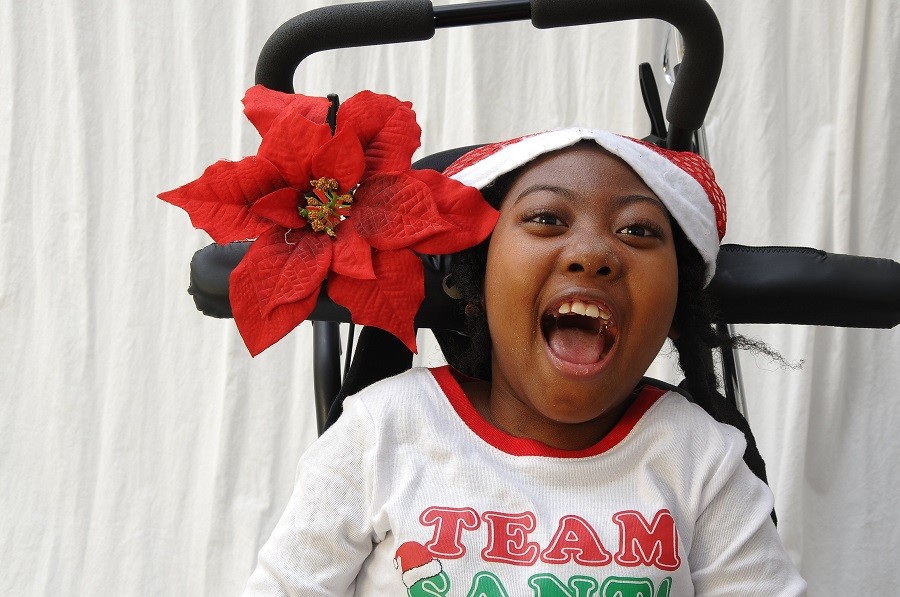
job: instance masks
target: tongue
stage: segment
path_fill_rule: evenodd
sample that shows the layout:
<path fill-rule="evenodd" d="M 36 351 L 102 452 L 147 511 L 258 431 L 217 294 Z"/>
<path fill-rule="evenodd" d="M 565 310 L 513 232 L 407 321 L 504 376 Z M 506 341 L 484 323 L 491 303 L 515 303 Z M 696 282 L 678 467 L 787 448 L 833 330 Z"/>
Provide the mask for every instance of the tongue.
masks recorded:
<path fill-rule="evenodd" d="M 557 357 L 565 361 L 577 364 L 589 364 L 598 362 L 605 348 L 605 340 L 603 334 L 593 330 L 586 330 L 575 327 L 562 328 L 554 326 L 547 333 L 548 344 Z"/>

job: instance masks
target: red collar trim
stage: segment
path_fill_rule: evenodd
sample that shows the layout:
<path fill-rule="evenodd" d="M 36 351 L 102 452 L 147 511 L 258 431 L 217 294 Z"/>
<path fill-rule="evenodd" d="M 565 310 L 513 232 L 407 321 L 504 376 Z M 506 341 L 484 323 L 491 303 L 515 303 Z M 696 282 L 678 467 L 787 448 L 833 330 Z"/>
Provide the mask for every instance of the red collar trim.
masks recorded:
<path fill-rule="evenodd" d="M 646 384 L 613 429 L 595 445 L 581 450 L 565 450 L 554 448 L 536 440 L 515 437 L 493 426 L 479 414 L 462 389 L 452 369 L 448 366 L 429 369 L 435 379 L 448 398 L 451 405 L 457 414 L 470 429 L 486 442 L 505 453 L 516 456 L 540 456 L 562 458 L 580 458 L 598 455 L 610 450 L 624 440 L 643 416 L 667 391 Z"/>

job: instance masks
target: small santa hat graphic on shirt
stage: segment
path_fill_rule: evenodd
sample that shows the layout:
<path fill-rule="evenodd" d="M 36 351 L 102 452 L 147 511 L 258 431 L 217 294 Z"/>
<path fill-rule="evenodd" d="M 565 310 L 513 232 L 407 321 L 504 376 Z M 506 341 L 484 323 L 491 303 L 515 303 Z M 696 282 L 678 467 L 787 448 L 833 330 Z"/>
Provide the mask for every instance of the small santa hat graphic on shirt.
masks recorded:
<path fill-rule="evenodd" d="M 401 571 L 404 585 L 409 588 L 424 579 L 435 577 L 441 574 L 442 568 L 440 560 L 436 559 L 427 548 L 415 541 L 409 541 L 400 545 L 396 552 L 394 560 L 394 566 Z"/>
<path fill-rule="evenodd" d="M 698 251 L 706 264 L 706 284 L 713 278 L 720 243 L 726 229 L 726 205 L 724 193 L 717 183 L 712 168 L 702 157 L 691 152 L 664 149 L 643 141 L 605 131 L 585 128 L 566 128 L 538 133 L 479 147 L 462 156 L 445 170 L 444 174 L 469 186 L 482 189 L 500 176 L 516 169 L 547 153 L 568 147 L 582 141 L 592 141 L 626 162 L 658 197 Z"/>

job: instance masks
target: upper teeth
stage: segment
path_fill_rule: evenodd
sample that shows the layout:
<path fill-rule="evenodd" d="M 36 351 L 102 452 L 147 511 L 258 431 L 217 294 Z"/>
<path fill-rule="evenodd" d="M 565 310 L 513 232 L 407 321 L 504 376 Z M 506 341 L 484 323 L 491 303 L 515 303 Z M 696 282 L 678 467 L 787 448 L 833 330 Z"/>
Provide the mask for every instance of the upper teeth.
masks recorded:
<path fill-rule="evenodd" d="M 611 314 L 596 304 L 588 303 L 587 304 L 579 300 L 575 300 L 570 302 L 566 302 L 560 305 L 558 309 L 558 314 L 562 315 L 572 313 L 589 317 L 603 319 L 604 321 L 610 319 Z"/>

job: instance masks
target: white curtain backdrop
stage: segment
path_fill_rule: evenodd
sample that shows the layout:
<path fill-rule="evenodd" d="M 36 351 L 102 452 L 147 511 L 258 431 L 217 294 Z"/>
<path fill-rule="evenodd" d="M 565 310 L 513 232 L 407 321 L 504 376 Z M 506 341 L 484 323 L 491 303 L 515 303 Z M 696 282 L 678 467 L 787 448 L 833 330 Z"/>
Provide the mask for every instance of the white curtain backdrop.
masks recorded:
<path fill-rule="evenodd" d="M 181 211 L 154 198 L 156 194 L 194 179 L 211 162 L 255 153 L 259 136 L 241 114 L 240 97 L 252 83 L 257 54 L 271 32 L 296 14 L 328 3 L 314 0 L 153 0 L 60 0 L 0 3 L 0 592 L 9 595 L 238 595 L 290 493 L 296 460 L 315 436 L 309 323 L 253 360 L 230 322 L 203 317 L 186 293 L 189 260 L 209 239 Z M 900 259 L 900 109 L 900 4 L 894 0 L 711 0 L 724 30 L 726 54 L 722 78 L 706 121 L 712 161 L 730 201 L 728 243 L 814 246 L 824 250 Z M 896 587 L 894 565 L 900 558 L 900 437 L 900 403 L 892 393 L 900 384 L 900 330 L 860 330 L 747 325 L 739 331 L 763 339 L 802 369 L 792 370 L 752 355 L 742 356 L 750 419 L 768 464 L 784 541 L 817 595 L 886 594 Z M 537 32 L 527 22 L 438 31 L 432 41 L 314 55 L 297 70 L 296 89 L 312 96 L 335 92 L 344 98 L 365 87 L 412 100 L 424 131 L 421 154 L 568 124 L 596 126 L 641 136 L 649 131 L 637 84 L 637 65 L 644 60 L 659 66 L 667 25 L 644 21 Z M 422 362 L 439 359 L 431 347 Z"/>

